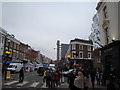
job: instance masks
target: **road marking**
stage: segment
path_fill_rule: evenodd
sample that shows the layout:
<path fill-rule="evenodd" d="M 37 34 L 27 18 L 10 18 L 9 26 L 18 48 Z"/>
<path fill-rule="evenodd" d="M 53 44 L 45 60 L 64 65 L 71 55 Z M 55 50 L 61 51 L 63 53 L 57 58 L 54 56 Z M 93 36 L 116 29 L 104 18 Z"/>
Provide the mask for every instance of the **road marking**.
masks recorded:
<path fill-rule="evenodd" d="M 39 83 L 40 82 L 35 82 L 29 87 L 36 87 Z"/>
<path fill-rule="evenodd" d="M 41 88 L 47 88 L 46 85 L 46 83 L 44 83 Z"/>
<path fill-rule="evenodd" d="M 6 83 L 3 85 L 9 85 L 19 82 L 17 81 L 14 81 Z"/>
<path fill-rule="evenodd" d="M 21 86 L 20 87 L 28 83 L 29 82 L 25 81 L 22 83 L 17 84 L 17 86 Z"/>

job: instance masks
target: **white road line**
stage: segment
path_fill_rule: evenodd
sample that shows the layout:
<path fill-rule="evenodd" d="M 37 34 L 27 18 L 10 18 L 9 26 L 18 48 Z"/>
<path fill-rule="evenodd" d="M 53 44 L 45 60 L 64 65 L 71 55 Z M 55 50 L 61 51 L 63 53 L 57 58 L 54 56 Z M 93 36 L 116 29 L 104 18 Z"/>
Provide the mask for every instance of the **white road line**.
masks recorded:
<path fill-rule="evenodd" d="M 17 86 L 21 86 L 20 87 L 28 83 L 29 82 L 25 81 L 22 83 L 17 84 Z"/>
<path fill-rule="evenodd" d="M 36 87 L 39 83 L 40 82 L 35 82 L 29 87 Z"/>
<path fill-rule="evenodd" d="M 6 83 L 3 85 L 9 85 L 19 82 L 17 81 L 14 81 Z"/>
<path fill-rule="evenodd" d="M 41 88 L 47 88 L 46 85 L 46 83 L 44 83 Z"/>

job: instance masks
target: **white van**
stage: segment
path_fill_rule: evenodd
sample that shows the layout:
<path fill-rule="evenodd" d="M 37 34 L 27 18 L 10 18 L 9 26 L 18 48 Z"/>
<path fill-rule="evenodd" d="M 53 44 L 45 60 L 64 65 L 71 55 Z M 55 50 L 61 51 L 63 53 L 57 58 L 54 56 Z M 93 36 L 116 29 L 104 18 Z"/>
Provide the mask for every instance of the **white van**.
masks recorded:
<path fill-rule="evenodd" d="M 23 64 L 19 63 L 10 63 L 10 64 L 7 69 L 8 70 L 14 72 L 19 72 L 20 70 L 23 66 Z"/>

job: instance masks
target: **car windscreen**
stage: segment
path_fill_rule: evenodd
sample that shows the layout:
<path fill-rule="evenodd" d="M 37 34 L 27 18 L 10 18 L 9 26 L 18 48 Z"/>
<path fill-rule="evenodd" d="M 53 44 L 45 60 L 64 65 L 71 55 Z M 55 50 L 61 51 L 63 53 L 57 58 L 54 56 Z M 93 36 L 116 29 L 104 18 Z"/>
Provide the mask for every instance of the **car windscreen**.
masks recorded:
<path fill-rule="evenodd" d="M 10 68 L 16 67 L 16 65 L 9 65 L 9 69 Z"/>

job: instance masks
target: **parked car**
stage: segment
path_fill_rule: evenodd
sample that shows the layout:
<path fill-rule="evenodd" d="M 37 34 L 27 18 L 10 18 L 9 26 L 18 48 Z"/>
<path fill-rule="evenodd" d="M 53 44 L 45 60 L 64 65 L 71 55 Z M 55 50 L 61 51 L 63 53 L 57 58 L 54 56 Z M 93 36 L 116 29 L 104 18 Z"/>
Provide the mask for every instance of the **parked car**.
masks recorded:
<path fill-rule="evenodd" d="M 39 67 L 37 71 L 37 73 L 41 76 L 43 76 L 44 72 L 44 68 L 43 67 Z"/>

